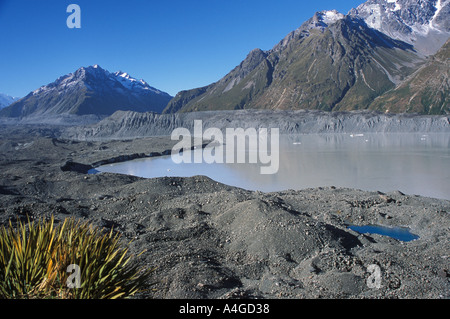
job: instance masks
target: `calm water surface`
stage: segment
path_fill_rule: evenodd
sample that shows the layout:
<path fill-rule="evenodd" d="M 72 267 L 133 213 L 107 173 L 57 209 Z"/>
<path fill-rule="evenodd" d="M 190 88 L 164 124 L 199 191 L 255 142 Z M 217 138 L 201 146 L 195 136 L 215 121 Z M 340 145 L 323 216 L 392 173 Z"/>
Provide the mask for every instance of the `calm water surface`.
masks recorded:
<path fill-rule="evenodd" d="M 341 134 L 319 135 L 280 135 L 279 172 L 273 175 L 260 175 L 261 164 L 185 164 L 175 164 L 169 156 L 142 159 L 102 166 L 96 169 L 101 172 L 113 172 L 149 178 L 169 176 L 188 177 L 198 175 L 205 175 L 219 182 L 247 189 L 267 192 L 294 189 L 329 186 L 356 188 L 364 190 L 389 192 L 399 190 L 407 194 L 414 194 L 437 198 L 450 199 L 450 134 Z M 246 150 L 251 153 L 256 150 Z"/>
<path fill-rule="evenodd" d="M 354 225 L 349 227 L 351 229 L 359 233 L 366 234 L 366 233 L 373 234 L 377 234 L 390 237 L 402 241 L 407 242 L 419 239 L 419 236 L 412 233 L 410 231 L 408 228 L 398 227 L 389 227 L 377 225 L 373 225 L 355 226 Z"/>

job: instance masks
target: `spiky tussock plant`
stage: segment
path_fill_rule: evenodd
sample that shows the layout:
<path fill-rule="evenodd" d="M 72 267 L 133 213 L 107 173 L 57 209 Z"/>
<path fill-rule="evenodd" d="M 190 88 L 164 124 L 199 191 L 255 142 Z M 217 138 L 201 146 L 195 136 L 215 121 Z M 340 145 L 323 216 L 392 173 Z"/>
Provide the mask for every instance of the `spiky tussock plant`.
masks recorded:
<path fill-rule="evenodd" d="M 66 219 L 56 227 L 53 216 L 49 221 L 40 220 L 36 223 L 28 221 L 28 225 L 19 221 L 15 229 L 10 221 L 8 228 L 3 226 L 0 230 L 0 298 L 12 298 L 16 299 L 29 298 L 98 299 L 106 298 L 111 299 L 130 297 L 141 291 L 146 290 L 149 286 L 148 280 L 153 269 L 144 269 L 131 265 L 130 261 L 132 256 L 128 254 L 128 249 L 120 246 L 120 236 L 112 231 L 105 233 L 100 229 L 88 223 L 77 222 L 71 218 Z"/>

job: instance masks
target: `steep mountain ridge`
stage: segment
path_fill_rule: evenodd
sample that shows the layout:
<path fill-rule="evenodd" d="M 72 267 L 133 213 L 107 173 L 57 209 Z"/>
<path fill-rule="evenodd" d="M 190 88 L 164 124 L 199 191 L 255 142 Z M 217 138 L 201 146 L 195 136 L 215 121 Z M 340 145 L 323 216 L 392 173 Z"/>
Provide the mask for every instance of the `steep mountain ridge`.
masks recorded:
<path fill-rule="evenodd" d="M 423 57 L 417 55 L 412 46 L 390 38 L 378 31 L 370 28 L 361 19 L 324 12 L 319 12 L 298 29 L 288 35 L 269 52 L 256 49 L 250 52 L 244 61 L 223 78 L 217 82 L 201 89 L 181 92 L 171 101 L 164 112 L 169 113 L 176 111 L 186 112 L 195 111 L 253 108 L 274 109 L 302 109 L 341 110 L 366 109 L 372 100 L 392 88 L 413 72 L 424 62 Z M 330 16 L 334 18 L 323 19 Z"/>
<path fill-rule="evenodd" d="M 428 61 L 427 56 L 433 55 L 450 37 L 450 0 L 369 0 L 344 15 L 335 10 L 318 12 L 298 28 L 290 33 L 270 50 L 264 51 L 257 49 L 252 50 L 240 64 L 220 80 L 205 87 L 179 92 L 169 103 L 163 113 L 186 112 L 212 110 L 261 109 L 316 109 L 328 111 L 340 111 L 362 109 L 375 109 L 381 111 L 412 112 L 417 111 L 427 114 L 448 113 L 448 108 L 442 107 L 442 102 L 433 99 L 432 105 L 411 108 L 404 103 L 390 108 L 374 104 L 374 100 L 396 88 L 418 71 Z M 448 91 L 438 91 L 445 101 Z"/>

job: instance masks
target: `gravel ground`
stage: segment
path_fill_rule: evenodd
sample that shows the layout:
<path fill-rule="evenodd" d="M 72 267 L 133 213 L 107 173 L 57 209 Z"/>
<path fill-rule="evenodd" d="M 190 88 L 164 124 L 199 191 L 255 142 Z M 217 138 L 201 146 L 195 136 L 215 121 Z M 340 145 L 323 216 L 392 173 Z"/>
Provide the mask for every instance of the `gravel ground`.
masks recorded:
<path fill-rule="evenodd" d="M 450 201 L 406 195 L 394 190 L 389 193 L 371 192 L 331 187 L 266 193 L 249 191 L 221 184 L 206 177 L 145 179 L 117 174 L 104 173 L 92 175 L 86 174 L 88 169 L 101 163 L 159 154 L 171 149 L 175 142 L 168 137 L 151 137 L 131 140 L 97 141 L 73 141 L 59 138 L 60 128 L 36 126 L 29 127 L 5 126 L 0 129 L 0 224 L 9 220 L 48 217 L 52 214 L 59 220 L 70 216 L 91 222 L 106 229 L 113 228 L 123 234 L 124 243 L 131 240 L 130 249 L 134 254 L 146 250 L 136 261 L 144 265 L 157 266 L 154 276 L 156 291 L 136 298 L 192 299 L 247 298 L 416 298 L 434 299 L 450 297 L 449 282 L 449 251 Z M 373 224 L 408 227 L 421 238 L 405 243 L 382 235 L 359 234 L 349 229 L 348 224 L 362 225 Z M 379 286 L 372 284 L 376 274 L 379 269 Z"/>

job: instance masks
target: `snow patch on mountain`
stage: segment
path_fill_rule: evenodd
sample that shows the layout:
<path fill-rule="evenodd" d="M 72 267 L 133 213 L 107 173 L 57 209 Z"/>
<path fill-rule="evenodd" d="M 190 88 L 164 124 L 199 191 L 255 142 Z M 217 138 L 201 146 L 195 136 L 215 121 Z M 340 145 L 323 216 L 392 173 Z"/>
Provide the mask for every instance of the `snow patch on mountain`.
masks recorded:
<path fill-rule="evenodd" d="M 436 26 L 435 28 L 434 23 L 436 19 L 440 14 L 444 7 L 446 5 L 450 4 L 450 2 L 447 0 L 441 1 L 443 0 L 438 0 L 435 6 L 436 10 L 435 14 L 431 20 L 430 21 L 430 27 L 434 29 L 436 29 Z"/>
<path fill-rule="evenodd" d="M 387 0 L 388 3 L 394 3 L 395 5 L 394 9 L 392 10 L 395 11 L 401 10 L 402 7 L 401 4 L 399 4 L 397 0 Z"/>
<path fill-rule="evenodd" d="M 142 79 L 138 80 L 129 75 L 128 73 L 120 71 L 118 71 L 114 73 L 114 75 L 119 82 L 126 88 L 130 90 L 140 89 L 141 90 L 147 90 L 157 94 L 162 94 L 163 92 L 153 87 L 152 87 L 146 82 Z"/>
<path fill-rule="evenodd" d="M 345 17 L 344 14 L 337 12 L 339 11 L 333 10 L 326 10 L 328 11 L 323 11 L 319 12 L 320 15 L 322 20 L 325 24 L 329 25 L 338 21 L 339 20 L 344 18 Z"/>

